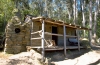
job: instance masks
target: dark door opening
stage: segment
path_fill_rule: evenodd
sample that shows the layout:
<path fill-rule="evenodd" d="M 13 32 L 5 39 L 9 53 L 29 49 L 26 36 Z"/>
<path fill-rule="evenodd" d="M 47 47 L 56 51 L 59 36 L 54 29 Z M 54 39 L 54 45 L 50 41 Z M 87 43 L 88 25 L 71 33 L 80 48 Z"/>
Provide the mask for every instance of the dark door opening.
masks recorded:
<path fill-rule="evenodd" d="M 58 36 L 52 35 L 52 40 L 54 40 L 57 46 L 58 40 Z M 57 31 L 57 27 L 53 26 L 52 27 L 52 33 L 57 34 L 58 32 Z"/>

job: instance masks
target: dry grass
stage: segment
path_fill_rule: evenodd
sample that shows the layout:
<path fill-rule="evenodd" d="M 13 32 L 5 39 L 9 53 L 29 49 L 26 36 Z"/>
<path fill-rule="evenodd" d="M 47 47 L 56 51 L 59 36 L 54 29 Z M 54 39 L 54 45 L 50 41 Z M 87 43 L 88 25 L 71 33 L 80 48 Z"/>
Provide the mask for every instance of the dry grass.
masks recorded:
<path fill-rule="evenodd" d="M 8 59 L 9 57 L 13 55 L 14 54 L 7 54 L 1 51 L 0 52 L 0 58 Z"/>

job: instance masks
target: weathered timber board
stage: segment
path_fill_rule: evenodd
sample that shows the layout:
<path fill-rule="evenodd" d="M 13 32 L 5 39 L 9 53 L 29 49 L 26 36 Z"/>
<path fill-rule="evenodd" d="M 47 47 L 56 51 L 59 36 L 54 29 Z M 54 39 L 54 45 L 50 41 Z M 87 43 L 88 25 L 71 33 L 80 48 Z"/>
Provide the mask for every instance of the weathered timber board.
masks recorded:
<path fill-rule="evenodd" d="M 58 50 L 64 50 L 64 47 L 62 46 L 54 46 L 50 47 L 45 47 L 45 51 L 49 51 Z M 66 46 L 66 49 L 78 49 L 78 46 Z M 43 48 L 40 46 L 27 46 L 27 50 L 28 48 L 32 49 L 37 48 L 38 49 L 39 48 Z M 85 48 L 81 46 L 80 46 L 80 48 Z"/>

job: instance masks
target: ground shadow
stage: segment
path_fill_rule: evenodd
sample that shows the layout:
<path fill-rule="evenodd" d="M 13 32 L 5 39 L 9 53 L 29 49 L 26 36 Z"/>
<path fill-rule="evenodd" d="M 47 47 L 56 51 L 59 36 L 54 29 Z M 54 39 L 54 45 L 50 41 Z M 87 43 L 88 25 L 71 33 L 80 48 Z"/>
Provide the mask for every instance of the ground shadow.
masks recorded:
<path fill-rule="evenodd" d="M 100 63 L 100 59 L 95 62 L 88 65 L 96 65 Z"/>
<path fill-rule="evenodd" d="M 87 49 L 81 49 L 80 51 L 76 50 L 70 50 L 70 52 L 67 57 L 69 59 L 74 59 L 81 56 L 81 55 L 85 55 L 84 54 L 89 52 L 90 51 L 92 50 L 89 48 Z"/>
<path fill-rule="evenodd" d="M 24 63 L 26 65 L 33 65 L 32 62 L 28 62 L 27 60 L 22 60 L 16 59 L 12 59 L 8 61 L 7 65 L 15 65 Z M 34 61 L 33 60 L 33 62 L 34 62 Z"/>
<path fill-rule="evenodd" d="M 93 50 L 100 50 L 100 46 L 94 46 L 90 48 Z"/>
<path fill-rule="evenodd" d="M 68 55 L 64 56 L 64 51 L 54 51 L 46 52 L 46 54 L 45 54 L 47 58 L 50 58 L 52 62 L 53 61 L 61 61 L 69 59 L 74 59 L 81 56 L 81 55 L 85 55 L 84 54 L 89 52 L 90 51 L 92 50 L 90 49 L 81 49 L 79 52 L 76 48 L 75 50 L 67 50 L 67 54 Z"/>

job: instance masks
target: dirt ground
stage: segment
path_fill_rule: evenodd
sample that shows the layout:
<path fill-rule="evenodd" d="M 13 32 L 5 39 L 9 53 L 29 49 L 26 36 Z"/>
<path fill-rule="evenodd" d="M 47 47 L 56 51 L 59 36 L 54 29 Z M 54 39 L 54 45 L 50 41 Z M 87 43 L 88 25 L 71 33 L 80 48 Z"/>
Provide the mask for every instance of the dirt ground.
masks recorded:
<path fill-rule="evenodd" d="M 65 52 L 62 51 L 58 51 L 46 52 L 46 56 L 50 61 L 51 59 L 50 63 L 51 61 L 51 65 L 100 65 L 100 47 L 94 47 L 91 49 L 81 49 L 80 53 L 77 49 L 75 50 L 67 50 L 67 54 L 65 57 L 63 53 Z M 28 52 L 23 52 L 18 54 L 12 55 L 14 54 L 4 54 L 4 52 L 0 52 L 0 65 L 38 65 L 34 63 L 38 61 L 34 60 L 34 56 L 33 58 L 32 55 Z"/>
<path fill-rule="evenodd" d="M 42 56 L 37 53 L 32 53 L 32 52 L 23 52 L 18 54 L 6 54 L 3 52 L 0 53 L 1 56 L 0 56 L 0 65 L 43 65 L 37 59 Z M 37 55 L 37 56 L 36 56 Z M 37 57 L 37 58 L 36 58 Z"/>
<path fill-rule="evenodd" d="M 49 56 L 47 55 L 48 58 L 51 58 L 51 61 L 52 65 L 100 65 L 100 47 L 94 47 L 91 49 L 81 49 L 81 51 L 75 50 L 69 50 L 68 49 L 67 54 L 66 58 L 63 54 L 63 52 L 61 52 L 59 51 L 60 52 L 55 52 L 55 54 L 53 53 L 49 53 L 48 52 Z"/>

